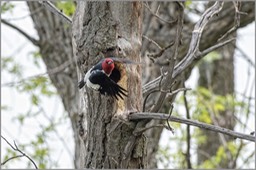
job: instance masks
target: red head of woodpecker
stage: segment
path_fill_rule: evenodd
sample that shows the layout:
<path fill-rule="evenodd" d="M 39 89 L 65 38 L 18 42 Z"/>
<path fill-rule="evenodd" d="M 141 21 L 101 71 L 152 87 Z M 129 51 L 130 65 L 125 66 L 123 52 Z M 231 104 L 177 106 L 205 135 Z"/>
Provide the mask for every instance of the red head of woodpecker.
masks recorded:
<path fill-rule="evenodd" d="M 78 83 L 78 87 L 81 89 L 85 84 L 90 88 L 97 90 L 102 94 L 111 96 L 116 98 L 117 100 L 119 96 L 122 100 L 124 95 L 127 97 L 127 90 L 126 90 L 119 85 L 117 84 L 120 80 L 122 75 L 121 73 L 122 71 L 120 65 L 125 64 L 135 64 L 135 62 L 130 61 L 130 60 L 118 58 L 106 58 L 104 59 L 103 59 L 89 70 L 85 75 L 83 79 Z"/>

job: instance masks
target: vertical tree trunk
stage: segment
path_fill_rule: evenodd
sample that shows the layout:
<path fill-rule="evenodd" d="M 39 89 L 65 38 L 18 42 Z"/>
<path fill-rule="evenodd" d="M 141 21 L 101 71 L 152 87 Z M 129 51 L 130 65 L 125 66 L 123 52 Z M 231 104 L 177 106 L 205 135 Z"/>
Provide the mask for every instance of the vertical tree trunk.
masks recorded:
<path fill-rule="evenodd" d="M 234 94 L 234 70 L 233 59 L 235 47 L 231 44 L 227 45 L 217 52 L 221 55 L 221 59 L 217 59 L 210 63 L 203 62 L 199 67 L 199 71 L 200 75 L 199 80 L 199 86 L 206 87 L 204 88 L 212 89 L 213 93 L 220 95 Z M 224 140 L 220 138 L 222 137 L 211 131 L 202 130 L 203 134 L 207 136 L 206 140 L 203 144 L 198 146 L 198 164 L 200 164 L 209 159 L 209 158 L 202 154 L 201 155 L 202 151 L 212 156 L 215 155 L 219 147 L 225 145 L 226 142 L 233 140 L 233 138 L 229 136 L 223 136 Z M 234 109 L 230 108 L 226 108 L 226 110 L 221 112 L 219 115 L 211 115 L 212 120 L 215 119 L 218 124 L 217 125 L 225 128 L 233 130 L 235 125 L 234 116 Z M 222 159 L 222 160 L 219 166 L 221 168 L 235 168 L 230 166 L 232 161 L 232 158 L 228 150 L 227 152 L 227 159 Z M 232 35 L 234 38 L 235 34 Z"/>
<path fill-rule="evenodd" d="M 144 137 L 132 135 L 137 123 L 124 122 L 120 119 L 126 119 L 127 114 L 131 111 L 141 111 L 142 100 L 141 83 L 141 69 L 139 65 L 135 66 L 126 66 L 126 75 L 120 80 L 120 85 L 128 90 L 128 98 L 123 101 L 117 101 L 109 97 L 104 96 L 90 89 L 80 91 L 84 105 L 85 110 L 80 114 L 83 114 L 83 127 L 86 135 L 83 137 L 85 152 L 83 166 L 85 168 L 141 168 L 145 167 L 144 160 Z M 100 52 L 109 50 L 118 47 L 112 52 L 119 57 L 127 58 L 134 61 L 140 61 L 141 36 L 142 24 L 142 2 L 86 2 L 78 1 L 76 12 L 73 18 L 73 40 L 74 52 L 78 60 L 78 66 L 82 73 L 86 71 L 93 65 L 97 63 L 103 56 Z M 83 74 L 79 77 L 82 78 Z"/>
<path fill-rule="evenodd" d="M 69 62 L 71 64 L 67 64 L 66 68 L 55 74 L 48 74 L 51 80 L 62 100 L 64 107 L 67 112 L 70 119 L 73 131 L 74 137 L 75 148 L 74 165 L 77 169 L 79 164 L 80 148 L 80 143 L 78 125 L 79 115 L 78 117 L 79 99 L 79 95 L 77 87 L 77 81 L 78 81 L 75 62 L 73 62 L 73 53 L 71 41 L 71 26 L 66 23 L 60 18 L 47 9 L 42 7 L 41 3 L 35 2 L 27 2 L 36 31 L 37 30 L 39 38 L 39 46 L 40 53 L 48 71 L 54 69 L 58 68 L 62 65 Z M 39 12 L 38 8 L 42 8 Z M 38 11 L 36 13 L 33 11 Z"/>

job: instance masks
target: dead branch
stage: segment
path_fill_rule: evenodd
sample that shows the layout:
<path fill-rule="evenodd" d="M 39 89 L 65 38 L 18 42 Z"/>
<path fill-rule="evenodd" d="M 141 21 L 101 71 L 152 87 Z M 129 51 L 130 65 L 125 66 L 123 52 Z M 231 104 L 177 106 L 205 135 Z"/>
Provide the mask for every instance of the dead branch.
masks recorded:
<path fill-rule="evenodd" d="M 192 36 L 190 44 L 189 49 L 186 55 L 174 68 L 174 70 L 171 78 L 175 79 L 175 77 L 181 73 L 192 64 L 198 54 L 201 56 L 203 54 L 199 52 L 199 44 L 202 32 L 203 32 L 204 28 L 212 17 L 215 15 L 222 9 L 224 2 L 215 2 L 214 5 L 207 9 L 196 24 L 192 33 Z M 159 79 L 159 77 L 154 80 L 150 82 L 143 86 L 143 93 L 145 93 L 155 88 L 158 83 Z M 210 47 L 207 51 L 212 50 L 214 49 Z M 217 46 L 218 48 L 220 47 L 218 46 Z M 161 101 L 158 102 L 161 103 Z"/>
<path fill-rule="evenodd" d="M 241 6 L 241 2 L 238 2 L 232 1 L 235 9 L 235 25 L 229 30 L 221 37 L 216 41 L 220 41 L 222 40 L 232 33 L 237 30 L 237 29 L 240 25 L 240 15 L 248 15 L 247 13 L 243 12 L 240 11 L 239 8 Z"/>
<path fill-rule="evenodd" d="M 150 38 L 145 35 L 142 35 L 142 37 L 146 39 L 150 42 L 152 43 L 161 50 L 163 49 L 159 44 Z"/>
<path fill-rule="evenodd" d="M 213 51 L 235 40 L 235 38 L 234 38 L 221 42 L 213 46 L 208 48 L 201 52 L 199 52 L 196 54 L 195 54 L 194 58 L 192 58 L 190 59 L 194 61 L 193 62 L 182 67 L 181 69 L 177 70 L 177 67 L 179 66 L 175 66 L 173 74 L 173 78 L 175 78 L 181 74 L 184 71 L 191 65 L 201 59 L 205 56 L 212 51 Z M 158 84 L 160 80 L 160 76 L 148 83 L 143 86 L 143 94 L 146 94 L 151 91 L 157 88 Z"/>
<path fill-rule="evenodd" d="M 151 10 L 148 4 L 149 3 L 143 3 L 146 8 L 150 11 L 150 13 L 161 21 L 171 25 L 175 24 L 177 21 L 178 20 L 168 21 L 162 18 L 157 14 L 160 7 L 159 5 L 155 13 Z"/>
<path fill-rule="evenodd" d="M 167 93 L 165 92 L 164 91 L 171 90 L 171 85 L 174 81 L 174 79 L 172 77 L 173 72 L 175 64 L 176 59 L 178 55 L 178 48 L 180 44 L 181 39 L 181 35 L 183 24 L 184 10 L 184 6 L 180 5 L 178 5 L 179 9 L 179 12 L 177 22 L 176 35 L 174 45 L 174 53 L 172 57 L 171 54 L 168 58 L 169 62 L 169 69 L 168 69 L 166 77 L 161 88 L 163 91 L 161 91 L 160 95 L 156 103 L 152 109 L 151 108 L 151 112 L 158 112 L 161 108 L 164 101 L 166 97 Z"/>
<path fill-rule="evenodd" d="M 16 158 L 21 157 L 27 157 L 25 158 L 29 159 L 30 163 L 31 161 L 32 163 L 36 169 L 38 169 L 37 165 L 35 163 L 29 156 L 19 149 L 14 140 L 14 146 L 11 144 L 10 144 L 8 140 L 1 135 L 1 139 L 2 137 L 8 145 L 14 150 L 19 152 L 20 154 L 21 152 L 21 155 L 15 156 L 11 158 L 8 159 L 2 163 L 0 164 L 3 165 L 9 161 Z"/>
<path fill-rule="evenodd" d="M 54 6 L 51 2 L 47 1 L 39 1 L 40 5 L 41 4 L 56 15 L 63 19 L 65 21 L 69 24 L 72 24 L 72 20 L 62 12 Z"/>
<path fill-rule="evenodd" d="M 245 134 L 237 132 L 232 131 L 232 130 L 217 126 L 211 125 L 206 123 L 200 122 L 196 120 L 192 120 L 173 116 L 169 116 L 168 114 L 160 113 L 139 112 L 135 113 L 131 113 L 128 117 L 129 120 L 150 120 L 155 119 L 160 120 L 164 120 L 168 119 L 170 121 L 176 122 L 193 126 L 220 133 L 225 134 L 231 136 L 235 138 L 238 138 L 250 141 L 255 142 L 255 136 Z"/>

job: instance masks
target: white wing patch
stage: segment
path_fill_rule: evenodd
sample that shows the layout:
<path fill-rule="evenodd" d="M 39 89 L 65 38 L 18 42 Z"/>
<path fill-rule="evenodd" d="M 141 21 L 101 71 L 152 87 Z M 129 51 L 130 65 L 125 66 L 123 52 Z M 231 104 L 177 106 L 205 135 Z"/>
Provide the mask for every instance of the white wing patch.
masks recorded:
<path fill-rule="evenodd" d="M 87 79 L 86 84 L 89 88 L 91 88 L 95 90 L 99 90 L 100 86 L 99 84 L 95 84 L 91 83 L 89 79 Z"/>

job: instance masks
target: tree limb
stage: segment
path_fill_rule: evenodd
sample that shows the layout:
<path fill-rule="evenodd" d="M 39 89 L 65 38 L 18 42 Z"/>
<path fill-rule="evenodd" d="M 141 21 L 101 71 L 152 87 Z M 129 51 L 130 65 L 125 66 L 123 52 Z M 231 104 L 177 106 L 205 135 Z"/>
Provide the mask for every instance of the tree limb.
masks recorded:
<path fill-rule="evenodd" d="M 201 55 L 199 51 L 199 44 L 201 37 L 202 31 L 203 33 L 204 28 L 212 17 L 216 14 L 222 9 L 224 2 L 215 2 L 215 4 L 206 10 L 199 20 L 196 24 L 192 33 L 192 36 L 190 44 L 189 49 L 186 55 L 174 68 L 172 76 L 173 79 L 178 75 L 183 72 L 186 68 L 192 64 L 196 57 L 194 56 L 199 55 Z M 159 77 L 154 80 L 146 84 L 143 88 L 144 92 L 142 93 L 146 93 L 144 89 L 148 89 L 146 90 L 149 91 L 155 88 L 158 83 L 159 79 Z M 150 86 L 151 84 L 151 88 L 146 86 Z"/>
<path fill-rule="evenodd" d="M 163 91 L 171 90 L 171 85 L 174 81 L 174 79 L 172 77 L 176 60 L 178 55 L 178 48 L 180 44 L 181 38 L 181 34 L 183 25 L 184 11 L 184 6 L 179 4 L 178 7 L 180 12 L 179 13 L 177 22 L 176 35 L 174 45 L 174 53 L 172 57 L 171 54 L 168 58 L 169 62 L 169 69 L 168 69 L 166 77 L 161 88 L 162 89 L 157 101 L 155 105 L 151 110 L 151 112 L 158 112 L 161 108 L 164 101 L 166 97 L 167 93 Z"/>
<path fill-rule="evenodd" d="M 39 45 L 39 41 L 32 37 L 22 30 L 16 26 L 7 21 L 3 19 L 1 19 L 1 22 L 17 31 L 23 35 L 24 36 L 35 45 L 38 46 Z"/>
<path fill-rule="evenodd" d="M 69 24 L 72 24 L 72 20 L 62 12 L 54 6 L 51 2 L 47 1 L 39 1 L 40 5 L 41 4 L 52 12 L 56 15 L 58 16 Z"/>
<path fill-rule="evenodd" d="M 208 48 L 201 52 L 197 52 L 199 53 L 195 54 L 194 57 L 190 59 L 194 61 L 189 63 L 188 63 L 183 66 L 182 67 L 181 69 L 177 70 L 177 68 L 178 66 L 176 65 L 173 72 L 173 78 L 175 78 L 181 74 L 184 71 L 191 65 L 204 57 L 204 56 L 212 51 L 213 51 L 235 40 L 235 38 L 232 38 L 223 42 L 221 42 L 213 46 Z M 158 87 L 158 84 L 160 80 L 161 76 L 160 76 L 155 79 L 151 81 L 143 86 L 143 94 L 146 94 Z"/>
<path fill-rule="evenodd" d="M 245 139 L 246 140 L 255 142 L 255 136 L 243 134 L 244 133 L 235 132 L 231 130 L 217 126 L 212 125 L 194 120 L 187 119 L 183 118 L 179 118 L 174 116 L 169 116 L 168 114 L 160 113 L 153 113 L 143 112 L 139 112 L 137 113 L 133 113 L 128 116 L 128 119 L 131 120 L 143 120 L 150 119 L 148 120 L 154 119 L 161 120 L 165 120 L 167 119 L 171 121 L 185 124 L 194 126 L 208 130 L 209 130 L 232 136 L 235 138 Z"/>

